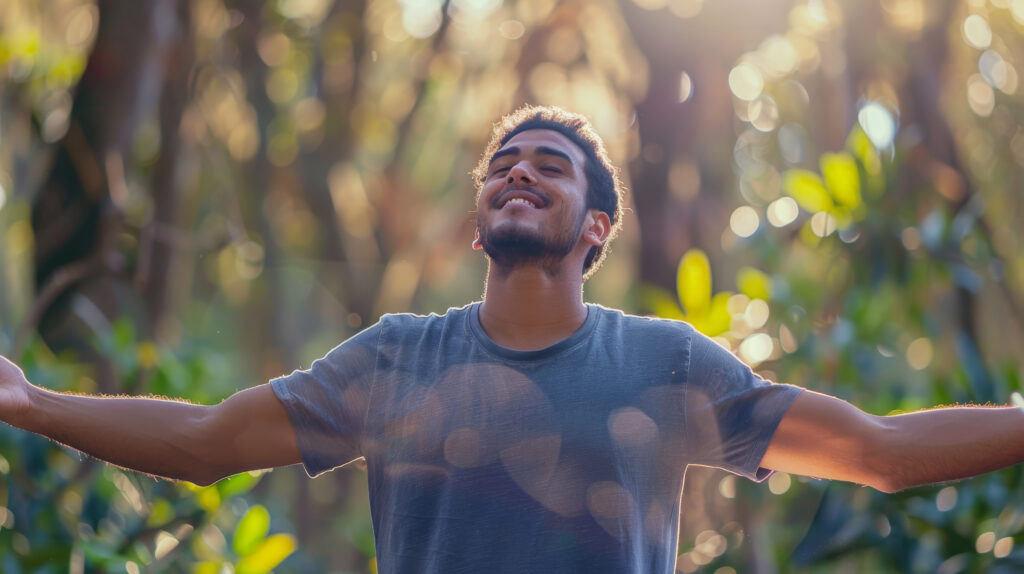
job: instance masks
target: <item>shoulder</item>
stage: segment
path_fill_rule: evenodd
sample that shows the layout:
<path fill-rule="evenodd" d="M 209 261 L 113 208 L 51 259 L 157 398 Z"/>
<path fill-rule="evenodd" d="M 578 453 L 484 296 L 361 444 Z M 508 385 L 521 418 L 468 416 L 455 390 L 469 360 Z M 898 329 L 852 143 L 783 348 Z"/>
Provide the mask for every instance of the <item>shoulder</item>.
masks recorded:
<path fill-rule="evenodd" d="M 648 316 L 642 316 L 630 314 L 618 309 L 610 308 L 594 304 L 589 304 L 590 309 L 597 312 L 601 315 L 601 324 L 604 329 L 621 331 L 627 335 L 661 338 L 666 338 L 672 340 L 689 340 L 696 332 L 693 327 L 684 321 Z"/>
<path fill-rule="evenodd" d="M 473 303 L 462 306 L 450 308 L 442 314 L 430 313 L 425 315 L 412 313 L 391 313 L 380 316 L 379 324 L 383 337 L 390 339 L 397 338 L 419 338 L 427 335 L 443 333 L 452 329 L 464 329 L 468 315 L 477 303 Z"/>

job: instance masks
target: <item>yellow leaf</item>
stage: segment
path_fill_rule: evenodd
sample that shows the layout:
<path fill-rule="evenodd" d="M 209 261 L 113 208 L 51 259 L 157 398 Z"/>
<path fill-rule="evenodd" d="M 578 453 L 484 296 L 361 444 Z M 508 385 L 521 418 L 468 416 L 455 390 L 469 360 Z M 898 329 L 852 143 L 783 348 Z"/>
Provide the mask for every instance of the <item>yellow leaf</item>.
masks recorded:
<path fill-rule="evenodd" d="M 240 560 L 237 564 L 236 574 L 266 574 L 296 550 L 297 545 L 294 537 L 287 534 L 276 534 L 266 538 L 253 552 Z"/>
<path fill-rule="evenodd" d="M 711 303 L 707 318 L 707 331 L 703 332 L 708 336 L 713 337 L 728 332 L 731 327 L 731 315 L 728 310 L 728 302 L 733 293 L 728 292 L 723 292 L 715 295 Z"/>
<path fill-rule="evenodd" d="M 835 201 L 849 210 L 853 210 L 861 205 L 861 189 L 860 174 L 855 160 L 849 153 L 841 152 L 839 153 L 826 153 L 821 156 L 820 161 L 823 176 L 828 189 Z"/>
<path fill-rule="evenodd" d="M 801 169 L 793 169 L 785 172 L 783 185 L 786 192 L 805 210 L 812 213 L 832 210 L 834 204 L 821 179 L 818 175 L 810 171 Z"/>
<path fill-rule="evenodd" d="M 710 305 L 712 290 L 712 281 L 710 264 L 706 255 L 702 250 L 695 248 L 687 251 L 681 260 L 677 272 L 677 288 L 679 299 L 687 316 L 697 316 L 705 313 Z"/>
<path fill-rule="evenodd" d="M 206 562 L 202 562 L 196 563 L 192 574 L 217 574 L 221 571 L 222 563 L 208 561 Z"/>
<path fill-rule="evenodd" d="M 728 310 L 728 302 L 733 293 L 728 292 L 722 292 L 714 296 L 705 312 L 686 316 L 686 321 L 698 331 L 710 337 L 713 337 L 729 331 L 731 324 L 731 315 Z"/>
<path fill-rule="evenodd" d="M 752 299 L 758 299 L 769 300 L 771 296 L 771 278 L 766 274 L 752 267 L 742 267 L 737 274 L 737 285 L 741 293 Z"/>

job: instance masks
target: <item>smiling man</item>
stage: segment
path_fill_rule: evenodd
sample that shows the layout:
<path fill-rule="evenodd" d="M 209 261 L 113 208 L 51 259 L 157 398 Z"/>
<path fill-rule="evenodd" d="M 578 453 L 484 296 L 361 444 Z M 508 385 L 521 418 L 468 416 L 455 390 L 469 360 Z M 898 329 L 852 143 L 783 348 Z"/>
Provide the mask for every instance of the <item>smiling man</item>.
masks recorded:
<path fill-rule="evenodd" d="M 235 472 L 300 463 L 313 476 L 361 458 L 366 462 L 380 573 L 524 572 L 673 573 L 684 473 L 690 464 L 715 466 L 760 481 L 776 470 L 861 483 L 886 491 L 974 475 L 1019 462 L 1024 456 L 1024 415 L 1016 408 L 948 408 L 877 418 L 833 397 L 763 380 L 726 351 L 682 322 L 631 316 L 582 301 L 583 281 L 598 269 L 621 222 L 622 188 L 601 142 L 583 117 L 554 108 L 526 107 L 501 120 L 474 174 L 478 183 L 476 247 L 490 258 L 484 300 L 434 316 L 387 315 L 304 370 L 241 392 L 212 407 L 147 398 L 97 398 L 58 394 L 31 385 L 15 365 L 0 359 L 0 419 L 47 436 L 117 465 L 205 485 Z"/>

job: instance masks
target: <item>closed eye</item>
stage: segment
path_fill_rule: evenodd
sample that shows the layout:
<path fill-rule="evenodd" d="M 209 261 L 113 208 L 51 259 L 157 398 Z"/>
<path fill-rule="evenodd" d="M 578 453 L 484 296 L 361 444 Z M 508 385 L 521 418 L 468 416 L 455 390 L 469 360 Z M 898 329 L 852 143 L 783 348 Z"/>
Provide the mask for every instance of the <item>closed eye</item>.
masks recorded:
<path fill-rule="evenodd" d="M 564 173 L 562 169 L 560 167 L 556 166 L 545 166 L 541 167 L 542 172 L 543 171 L 547 171 L 555 173 L 560 173 L 558 174 Z"/>

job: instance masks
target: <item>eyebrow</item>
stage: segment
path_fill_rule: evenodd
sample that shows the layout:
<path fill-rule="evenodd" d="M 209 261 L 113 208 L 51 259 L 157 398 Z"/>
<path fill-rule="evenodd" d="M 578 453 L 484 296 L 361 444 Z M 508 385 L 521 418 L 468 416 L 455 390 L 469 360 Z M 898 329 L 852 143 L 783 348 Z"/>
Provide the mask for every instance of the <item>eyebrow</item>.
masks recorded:
<path fill-rule="evenodd" d="M 573 161 L 568 154 L 558 149 L 545 146 L 537 146 L 536 153 L 540 155 L 547 155 L 561 158 L 573 166 Z M 500 158 L 506 156 L 519 154 L 521 150 L 518 146 L 507 147 L 494 153 L 489 163 L 491 165 Z"/>

